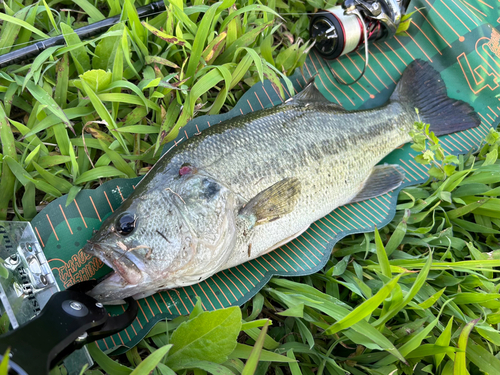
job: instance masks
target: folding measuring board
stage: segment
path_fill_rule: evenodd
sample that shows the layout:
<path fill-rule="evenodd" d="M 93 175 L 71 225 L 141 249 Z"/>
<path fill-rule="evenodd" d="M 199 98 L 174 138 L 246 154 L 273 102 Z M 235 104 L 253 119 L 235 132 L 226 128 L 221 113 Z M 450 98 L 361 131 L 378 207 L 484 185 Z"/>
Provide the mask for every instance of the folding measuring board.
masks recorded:
<path fill-rule="evenodd" d="M 332 76 L 331 69 L 344 80 L 349 82 L 360 74 L 364 63 L 364 52 L 354 52 L 333 62 L 322 60 L 313 50 L 308 57 L 301 73 L 299 69 L 291 78 L 296 92 L 300 91 L 308 80 L 317 73 L 315 84 L 330 101 L 341 104 L 346 109 L 366 109 L 382 105 L 387 101 L 404 69 L 414 59 L 426 60 L 441 73 L 451 97 L 470 103 L 479 114 L 482 123 L 479 127 L 439 138 L 444 149 L 451 154 L 463 154 L 478 148 L 490 128 L 498 126 L 500 83 L 500 2 L 493 0 L 416 0 L 410 4 L 408 12 L 414 11 L 409 29 L 400 36 L 370 45 L 369 65 L 363 78 L 352 86 L 339 85 Z M 326 264 L 335 243 L 348 234 L 373 231 L 375 226 L 382 227 L 394 217 L 397 197 L 401 188 L 423 182 L 428 179 L 427 166 L 414 163 L 415 151 L 406 145 L 391 153 L 381 163 L 397 163 L 406 171 L 406 178 L 403 185 L 395 191 L 370 200 L 340 207 L 327 216 L 317 221 L 301 236 L 273 252 L 234 268 L 222 271 L 207 280 L 195 285 L 163 292 L 138 301 L 140 309 L 138 319 L 124 331 L 97 342 L 102 350 L 117 353 L 122 352 L 138 343 L 157 321 L 190 312 L 199 296 L 205 309 L 210 310 L 243 304 L 258 292 L 273 275 L 294 276 L 310 274 L 318 271 Z M 77 282 L 104 275 L 111 271 L 98 260 L 82 252 L 81 248 L 106 217 L 112 213 L 133 190 L 141 178 L 112 180 L 93 190 L 80 191 L 75 201 L 66 207 L 66 197 L 61 197 L 50 204 L 31 221 L 60 287 L 64 289 Z M 279 92 L 268 80 L 254 85 L 240 100 L 235 108 L 227 114 L 197 117 L 182 128 L 177 140 L 165 146 L 166 150 L 198 132 L 229 118 L 278 104 L 290 97 L 285 85 L 285 98 L 280 97 Z M 118 314 L 123 311 L 121 306 L 113 306 L 108 308 L 111 314 Z"/>

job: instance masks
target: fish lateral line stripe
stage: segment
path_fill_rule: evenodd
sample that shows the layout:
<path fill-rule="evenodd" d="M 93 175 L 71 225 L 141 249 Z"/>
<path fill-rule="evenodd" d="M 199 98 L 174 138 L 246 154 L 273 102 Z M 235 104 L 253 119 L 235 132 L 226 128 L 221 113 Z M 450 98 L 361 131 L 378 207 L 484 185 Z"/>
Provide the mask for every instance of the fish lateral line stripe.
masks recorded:
<path fill-rule="evenodd" d="M 466 11 L 455 2 L 455 0 L 451 0 L 455 5 L 456 7 L 462 11 L 462 13 L 463 13 L 476 25 L 474 26 L 478 26 L 478 22 L 477 24 L 476 21 L 472 18 L 470 16 Z M 478 17 L 473 14 L 476 18 Z"/>
<path fill-rule="evenodd" d="M 243 264 L 241 264 L 245 269 L 245 270 L 253 276 L 257 281 L 258 282 L 260 282 L 260 279 L 259 278 L 255 276 L 255 274 L 248 269 L 245 264 L 244 262 Z"/>
<path fill-rule="evenodd" d="M 263 275 L 262 272 L 254 265 L 253 261 L 251 261 L 247 263 L 249 264 L 263 277 L 264 277 L 264 273 Z M 266 271 L 267 273 L 267 271 L 268 270 L 263 267 Z"/>
<path fill-rule="evenodd" d="M 320 259 L 298 238 L 296 238 L 296 241 L 300 243 L 303 248 L 305 249 L 314 257 L 319 261 L 320 261 Z M 291 243 L 298 249 L 302 252 L 302 251 L 299 246 L 298 246 L 292 241 Z M 310 243 L 304 236 L 302 236 L 306 241 Z M 322 252 L 318 250 L 319 254 L 323 254 Z M 308 255 L 304 254 L 305 255 L 307 256 Z"/>
<path fill-rule="evenodd" d="M 467 29 L 470 33 L 471 29 L 461 20 L 461 18 L 456 15 L 451 8 L 447 5 L 445 1 L 440 2 L 458 19 Z"/>
<path fill-rule="evenodd" d="M 182 297 L 181 296 L 179 291 L 177 290 L 179 289 L 174 289 L 174 291 L 177 295 L 177 297 L 180 301 L 185 309 L 188 314 L 190 311 L 186 306 Z M 201 289 L 201 286 L 200 287 Z"/>
<path fill-rule="evenodd" d="M 334 86 L 336 88 L 350 101 L 352 105 L 356 105 L 355 104 L 347 94 L 339 87 L 335 84 L 335 83 L 326 72 L 326 70 L 323 65 L 321 61 L 321 60 L 316 53 L 316 51 L 314 51 L 314 54 L 315 56 L 318 60 L 318 62 L 321 67 L 321 68 L 327 77 L 328 79 Z M 313 62 L 313 66 L 317 67 L 315 65 Z M 312 58 L 311 61 L 313 61 Z"/>
<path fill-rule="evenodd" d="M 204 281 L 211 291 L 212 293 L 215 297 L 219 303 L 222 308 L 224 308 L 224 306 L 221 302 L 218 297 L 213 290 L 209 284 L 207 280 L 204 280 Z M 216 281 L 211 280 L 217 285 L 218 287 L 217 283 L 214 282 Z M 227 300 L 227 298 L 224 293 L 223 294 L 226 298 Z M 230 303 L 229 301 L 228 299 L 228 303 Z M 222 290 L 221 291 L 222 293 Z"/>
<path fill-rule="evenodd" d="M 264 108 L 264 107 L 259 97 L 255 91 L 254 90 L 254 94 L 262 108 L 263 110 Z"/>
<path fill-rule="evenodd" d="M 97 209 L 91 196 L 89 196 L 91 202 L 93 206 L 98 218 L 101 223 L 102 221 L 98 211 L 97 210 Z"/>
<path fill-rule="evenodd" d="M 220 274 L 216 273 L 215 276 L 217 276 L 219 279 L 226 287 L 230 292 L 236 301 L 237 299 L 238 301 L 238 299 L 233 292 L 231 288 L 229 288 L 227 284 L 224 281 L 219 275 Z M 230 303 L 229 301 L 228 299 L 228 303 Z"/>
<path fill-rule="evenodd" d="M 333 237 L 332 237 L 319 227 L 315 221 L 313 224 L 313 225 L 317 225 L 315 226 L 319 228 L 317 229 L 320 229 L 323 233 L 329 237 L 331 238 L 329 239 L 333 239 Z M 310 228 L 312 230 L 320 237 L 326 242 L 327 242 L 329 241 L 324 238 L 312 228 L 312 224 Z"/>
<path fill-rule="evenodd" d="M 57 240 L 58 242 L 59 240 L 58 236 L 55 230 L 48 214 L 46 214 L 47 219 Z"/>
<path fill-rule="evenodd" d="M 452 48 L 451 44 L 441 35 L 433 25 L 421 11 L 420 9 L 415 6 L 415 10 L 418 11 L 427 22 L 434 30 L 443 40 L 450 48 Z"/>
<path fill-rule="evenodd" d="M 314 263 L 297 245 L 292 242 L 291 243 L 308 259 L 310 263 L 314 264 Z M 298 256 L 291 247 L 287 244 L 285 244 L 285 246 L 298 257 Z"/>
<path fill-rule="evenodd" d="M 426 38 L 436 50 L 441 56 L 442 54 L 442 53 L 432 41 L 422 29 L 412 20 L 411 19 L 411 23 L 418 28 L 418 29 Z"/>
<path fill-rule="evenodd" d="M 35 230 L 42 245 L 42 247 L 45 247 L 44 243 L 41 237 L 37 227 L 35 225 Z"/>
<path fill-rule="evenodd" d="M 368 64 L 368 67 L 370 70 L 374 75 L 382 84 L 387 90 L 388 88 L 388 87 L 385 83 L 385 82 L 380 79 L 380 78 L 375 72 L 372 67 Z M 361 58 L 364 63 L 365 61 L 365 60 L 363 56 L 356 50 L 356 52 Z"/>
<path fill-rule="evenodd" d="M 246 284 L 241 281 L 231 270 L 232 269 L 228 269 L 228 270 L 241 284 L 242 285 L 246 288 L 244 289 L 247 289 L 248 293 L 250 291 L 248 287 L 247 288 Z"/>
<path fill-rule="evenodd" d="M 85 228 L 89 228 L 88 227 L 84 218 L 82 214 L 76 199 L 74 199 L 75 206 L 76 206 L 79 213 L 84 224 Z"/>
<path fill-rule="evenodd" d="M 425 51 L 418 43 L 413 36 L 406 31 L 405 32 L 412 40 L 417 46 L 424 54 L 430 62 L 433 62 L 432 58 L 428 55 Z"/>
<path fill-rule="evenodd" d="M 71 234 L 72 235 L 74 234 L 68 221 L 63 209 L 61 205 L 59 203 L 59 207 L 66 223 L 68 227 Z"/>
<path fill-rule="evenodd" d="M 106 191 L 103 191 L 103 192 L 110 207 L 112 212 L 114 212 L 114 210 L 111 204 L 107 194 Z"/>
<path fill-rule="evenodd" d="M 193 291 L 194 295 L 199 299 L 203 309 L 206 311 L 207 311 L 207 309 L 204 304 L 201 297 L 197 294 L 193 286 L 192 285 L 190 286 Z"/>
<path fill-rule="evenodd" d="M 398 72 L 401 76 L 402 74 L 402 73 L 397 67 L 394 63 L 385 53 L 377 44 L 374 44 L 374 45 L 384 56 Z"/>
<path fill-rule="evenodd" d="M 445 20 L 445 19 L 436 9 L 428 0 L 424 0 L 447 25 L 458 37 L 462 36 Z"/>
<path fill-rule="evenodd" d="M 371 82 L 365 74 L 363 74 L 363 78 L 371 85 L 369 86 L 373 87 L 379 94 L 380 92 L 376 86 Z M 351 54 L 346 54 L 348 55 L 345 55 L 351 62 L 356 69 L 357 69 L 360 74 L 361 72 L 361 71 L 357 65 L 355 63 L 353 59 L 349 56 Z"/>

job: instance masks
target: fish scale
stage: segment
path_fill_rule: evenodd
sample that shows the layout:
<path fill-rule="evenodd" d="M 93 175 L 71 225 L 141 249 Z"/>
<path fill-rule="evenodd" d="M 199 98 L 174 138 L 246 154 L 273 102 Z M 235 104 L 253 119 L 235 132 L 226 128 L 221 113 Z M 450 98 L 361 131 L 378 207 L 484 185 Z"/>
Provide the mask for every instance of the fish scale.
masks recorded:
<path fill-rule="evenodd" d="M 472 107 L 466 103 L 449 98 L 445 86 L 438 73 L 427 63 L 417 60 L 408 66 L 390 99 L 384 106 L 369 110 L 347 111 L 327 101 L 311 82 L 302 92 L 281 105 L 229 119 L 187 140 L 163 156 L 144 178 L 129 197 L 103 224 L 83 250 L 98 257 L 116 271 L 95 287 L 89 294 L 104 303 L 115 302 L 129 296 L 141 298 L 162 290 L 195 284 L 222 270 L 238 265 L 267 253 L 298 236 L 314 222 L 340 206 L 381 195 L 398 187 L 405 177 L 398 165 L 381 166 L 376 164 L 394 149 L 411 140 L 409 133 L 418 117 L 414 108 L 419 108 L 420 116 L 438 136 L 478 126 L 480 122 Z"/>

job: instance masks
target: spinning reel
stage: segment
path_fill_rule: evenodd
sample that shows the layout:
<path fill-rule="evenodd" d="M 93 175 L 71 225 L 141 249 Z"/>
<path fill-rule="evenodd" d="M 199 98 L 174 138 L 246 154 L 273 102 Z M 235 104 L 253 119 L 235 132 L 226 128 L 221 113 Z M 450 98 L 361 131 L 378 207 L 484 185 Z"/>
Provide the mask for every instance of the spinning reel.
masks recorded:
<path fill-rule="evenodd" d="M 390 38 L 394 36 L 410 1 L 411 0 L 346 0 L 342 6 L 337 6 L 318 12 L 312 16 L 310 23 L 310 38 L 315 41 L 315 47 L 319 55 L 328 60 L 332 60 L 355 50 L 364 44 L 365 52 L 365 65 L 361 76 L 350 84 L 357 82 L 363 75 L 368 64 L 368 42 Z M 343 84 L 348 84 L 340 81 L 334 73 L 336 80 Z"/>

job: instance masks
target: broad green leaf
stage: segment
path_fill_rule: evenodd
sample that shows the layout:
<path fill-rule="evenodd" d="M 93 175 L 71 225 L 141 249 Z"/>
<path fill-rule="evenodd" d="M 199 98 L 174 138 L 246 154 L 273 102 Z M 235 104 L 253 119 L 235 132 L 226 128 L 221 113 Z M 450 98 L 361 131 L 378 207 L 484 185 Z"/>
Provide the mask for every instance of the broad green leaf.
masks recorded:
<path fill-rule="evenodd" d="M 102 91 L 106 89 L 111 84 L 112 80 L 112 73 L 108 71 L 109 72 L 99 69 L 100 70 L 93 69 L 95 70 L 90 70 L 85 72 L 85 73 L 80 75 L 80 80 L 85 81 L 92 90 L 97 93 Z"/>
<path fill-rule="evenodd" d="M 0 103 L 0 140 L 2 148 L 1 152 L 3 156 L 1 177 L 0 182 L 0 220 L 6 220 L 7 216 L 7 209 L 12 198 L 14 198 L 14 187 L 16 178 L 7 163 L 5 157 L 10 156 L 13 160 L 17 161 L 17 152 L 15 146 L 14 136 L 1 102 Z"/>
<path fill-rule="evenodd" d="M 174 370 L 188 362 L 195 360 L 203 360 L 218 363 L 222 363 L 227 360 L 228 356 L 235 348 L 236 342 L 241 326 L 241 311 L 239 307 L 231 307 L 226 309 L 207 312 L 203 312 L 194 318 L 188 321 L 183 323 L 175 330 L 170 339 L 170 343 L 174 345 L 167 359 L 166 364 Z M 212 350 L 213 346 L 217 346 L 217 350 Z"/>

